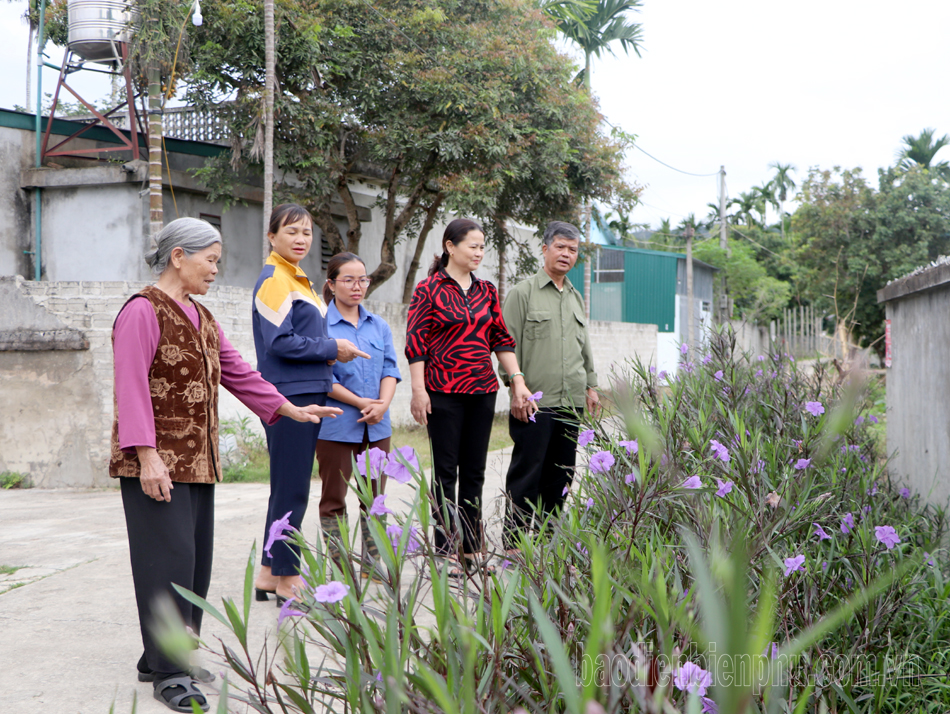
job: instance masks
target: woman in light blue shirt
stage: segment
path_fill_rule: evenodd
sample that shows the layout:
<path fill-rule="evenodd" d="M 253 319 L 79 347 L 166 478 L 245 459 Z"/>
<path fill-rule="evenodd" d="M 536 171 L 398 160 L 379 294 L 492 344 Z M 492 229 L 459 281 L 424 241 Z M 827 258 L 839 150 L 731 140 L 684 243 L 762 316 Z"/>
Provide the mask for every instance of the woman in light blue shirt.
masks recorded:
<path fill-rule="evenodd" d="M 390 326 L 380 317 L 370 312 L 361 304 L 370 283 L 363 261 L 354 253 L 340 253 L 329 260 L 323 294 L 328 307 L 326 318 L 330 338 L 350 340 L 371 358 L 333 365 L 333 387 L 328 396 L 327 404 L 344 410 L 335 420 L 324 420 L 316 449 L 322 486 L 320 517 L 325 536 L 340 537 L 339 519 L 346 519 L 345 497 L 354 457 L 374 448 L 389 452 L 392 432 L 389 409 L 397 384 L 401 380 Z M 378 555 L 364 513 L 360 515 L 363 546 L 361 576 L 369 577 Z M 370 464 L 372 459 L 365 457 L 369 469 L 378 476 L 373 482 L 375 495 L 382 493 L 386 477 Z M 340 556 L 335 548 L 331 548 L 331 555 Z"/>

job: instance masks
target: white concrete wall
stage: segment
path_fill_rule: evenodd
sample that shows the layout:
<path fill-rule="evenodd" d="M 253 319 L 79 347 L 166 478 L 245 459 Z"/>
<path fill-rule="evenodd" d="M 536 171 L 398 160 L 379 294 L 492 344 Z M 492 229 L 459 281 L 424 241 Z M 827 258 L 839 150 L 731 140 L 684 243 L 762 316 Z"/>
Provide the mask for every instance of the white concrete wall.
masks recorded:
<path fill-rule="evenodd" d="M 30 473 L 36 485 L 47 487 L 110 485 L 107 470 L 113 409 L 111 331 L 115 316 L 127 298 L 146 284 L 138 282 L 35 282 L 16 277 L 10 285 L 20 297 L 32 300 L 37 312 L 31 316 L 28 310 L 11 311 L 1 326 L 6 330 L 28 321 L 32 327 L 66 327 L 81 330 L 89 343 L 89 350 L 45 352 L 0 352 L 0 469 Z M 597 370 L 602 388 L 609 387 L 611 374 L 625 361 L 636 357 L 655 365 L 657 351 L 656 326 L 594 321 L 590 327 Z M 256 364 L 251 327 L 251 290 L 217 285 L 199 300 L 213 313 L 231 342 L 252 365 Z M 388 321 L 392 329 L 403 382 L 398 388 L 390 411 L 396 424 L 411 424 L 409 370 L 404 356 L 406 311 L 405 305 L 370 301 L 367 306 Z M 249 417 L 252 425 L 260 424 L 255 416 L 223 389 L 220 403 L 221 419 Z M 508 411 L 508 390 L 500 389 L 496 405 L 498 412 Z"/>

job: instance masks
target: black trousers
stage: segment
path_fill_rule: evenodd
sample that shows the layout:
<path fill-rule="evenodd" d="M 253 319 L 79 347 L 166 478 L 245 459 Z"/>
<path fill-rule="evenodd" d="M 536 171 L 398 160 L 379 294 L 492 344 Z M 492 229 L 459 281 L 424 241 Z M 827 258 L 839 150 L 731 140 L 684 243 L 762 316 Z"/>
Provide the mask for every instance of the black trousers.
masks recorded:
<path fill-rule="evenodd" d="M 544 408 L 536 412 L 536 422 L 523 422 L 509 415 L 509 432 L 514 444 L 512 457 L 506 479 L 506 492 L 508 496 L 505 530 L 505 547 L 516 547 L 518 530 L 526 529 L 535 513 L 540 520 L 561 507 L 565 499 L 564 489 L 571 484 L 576 460 L 576 441 L 579 427 L 576 414 L 569 410 Z"/>
<path fill-rule="evenodd" d="M 263 566 L 270 566 L 272 574 L 279 576 L 296 575 L 299 571 L 299 547 L 290 545 L 285 541 L 276 541 L 272 547 L 270 557 L 264 550 L 272 523 L 290 512 L 289 524 L 299 531 L 309 503 L 310 487 L 317 441 L 321 423 L 297 422 L 287 417 L 281 417 L 273 426 L 264 425 L 270 460 L 270 493 L 263 540 L 260 545 L 262 556 L 261 562 Z M 314 404 L 326 406 L 327 393 L 317 393 L 285 396 L 295 406 L 306 406 Z"/>
<path fill-rule="evenodd" d="M 199 635 L 203 611 L 178 595 L 171 586 L 172 582 L 202 597 L 207 597 L 212 569 L 214 524 L 214 484 L 197 484 L 175 483 L 168 502 L 157 501 L 144 494 L 138 478 L 119 478 L 128 532 L 132 573 L 144 650 L 143 658 L 149 670 L 156 672 L 158 680 L 183 671 L 181 665 L 171 660 L 159 649 L 151 633 L 156 599 L 168 594 L 176 604 L 184 622 Z"/>
<path fill-rule="evenodd" d="M 482 549 L 482 494 L 488 450 L 497 393 L 483 394 L 450 394 L 429 392 L 432 412 L 428 417 L 428 433 L 432 444 L 434 480 L 432 486 L 434 499 L 433 516 L 436 524 L 434 543 L 439 552 L 448 553 L 457 550 L 456 516 L 460 522 L 463 553 L 476 553 Z M 444 514 L 448 509 L 449 518 L 447 523 Z"/>

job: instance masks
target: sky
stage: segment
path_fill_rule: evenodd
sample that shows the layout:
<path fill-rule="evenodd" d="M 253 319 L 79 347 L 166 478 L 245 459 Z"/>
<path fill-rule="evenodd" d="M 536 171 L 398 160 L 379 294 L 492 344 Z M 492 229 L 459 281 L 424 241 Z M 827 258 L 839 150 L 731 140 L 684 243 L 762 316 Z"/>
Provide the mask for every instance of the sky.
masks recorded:
<path fill-rule="evenodd" d="M 637 137 L 637 145 L 660 161 L 691 174 L 714 174 L 724 165 L 729 198 L 771 179 L 770 162 L 794 164 L 799 184 L 810 167 L 861 167 L 874 185 L 878 168 L 893 164 L 903 136 L 933 126 L 939 135 L 950 134 L 950 97 L 944 75 L 950 68 L 950 4 L 936 0 L 907 0 L 897 3 L 874 0 L 799 0 L 793 3 L 768 0 L 643 0 L 642 10 L 632 16 L 643 25 L 642 57 L 626 56 L 618 46 L 616 55 L 593 60 L 592 85 L 608 122 Z M 675 224 L 690 212 L 704 218 L 708 203 L 718 201 L 718 178 L 688 176 L 668 168 L 634 148 L 627 155 L 628 176 L 645 187 L 632 219 L 655 226 L 667 217 Z M 25 103 L 27 27 L 20 19 L 26 2 L 0 0 L 0 108 Z M 108 93 L 108 78 L 94 75 L 75 82 L 94 98 Z M 54 70 L 44 71 L 44 91 L 50 91 L 56 79 Z M 53 48 L 50 60 L 58 64 L 62 51 Z M 950 160 L 950 146 L 939 157 Z"/>

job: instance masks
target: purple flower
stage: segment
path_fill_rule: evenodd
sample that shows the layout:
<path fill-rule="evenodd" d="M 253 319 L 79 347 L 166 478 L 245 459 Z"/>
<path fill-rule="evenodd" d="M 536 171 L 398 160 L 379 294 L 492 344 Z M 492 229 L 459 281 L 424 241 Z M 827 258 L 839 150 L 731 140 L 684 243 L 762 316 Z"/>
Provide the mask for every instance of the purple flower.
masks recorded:
<path fill-rule="evenodd" d="M 832 538 L 817 522 L 812 524 L 815 528 L 814 534 L 818 536 L 819 540 L 821 541 Z"/>
<path fill-rule="evenodd" d="M 878 488 L 876 484 L 873 484 L 871 488 L 867 490 L 867 495 L 872 496 L 876 495 L 878 492 Z"/>
<path fill-rule="evenodd" d="M 588 510 L 592 508 L 594 505 L 594 500 L 591 496 L 590 498 L 588 498 L 585 505 Z"/>
<path fill-rule="evenodd" d="M 754 376 L 757 378 L 763 376 L 763 371 L 762 369 L 758 369 L 755 374 Z"/>
<path fill-rule="evenodd" d="M 706 354 L 702 359 L 702 363 L 704 366 L 709 364 L 712 360 L 713 358 L 711 354 Z"/>
<path fill-rule="evenodd" d="M 368 513 L 373 516 L 381 517 L 387 514 L 393 514 L 394 512 L 385 505 L 386 494 L 382 494 L 375 497 L 372 505 Z"/>
<path fill-rule="evenodd" d="M 805 405 L 804 409 L 808 412 L 814 416 L 819 416 L 825 412 L 825 409 L 821 402 L 817 401 L 808 401 Z"/>
<path fill-rule="evenodd" d="M 911 493 L 909 489 L 910 488 L 905 487 L 900 489 L 899 494 L 902 498 L 907 499 L 911 498 Z"/>
<path fill-rule="evenodd" d="M 629 485 L 630 484 L 634 483 L 636 481 L 637 477 L 635 473 L 629 473 L 631 474 L 627 474 L 624 478 L 624 482 Z"/>
<path fill-rule="evenodd" d="M 408 445 L 395 449 L 385 467 L 384 471 L 388 476 L 401 483 L 407 483 L 411 481 L 412 477 L 412 471 L 420 469 L 418 458 L 412 447 Z"/>
<path fill-rule="evenodd" d="M 854 422 L 855 426 L 859 426 L 863 423 L 865 419 L 863 415 L 861 415 L 856 418 Z"/>
<path fill-rule="evenodd" d="M 543 396 L 543 391 L 538 391 L 530 396 L 527 400 L 535 403 L 539 402 Z"/>
<path fill-rule="evenodd" d="M 765 360 L 765 356 L 763 355 L 759 355 L 757 358 L 757 360 L 761 362 Z"/>
<path fill-rule="evenodd" d="M 794 572 L 799 571 L 805 572 L 804 564 L 805 560 L 805 556 L 803 555 L 796 556 L 784 559 L 785 570 L 784 574 L 786 577 Z"/>
<path fill-rule="evenodd" d="M 925 563 L 929 566 L 933 566 L 936 564 L 935 563 L 932 557 L 928 552 L 924 552 Z"/>
<path fill-rule="evenodd" d="M 851 512 L 847 512 L 842 519 L 840 527 L 842 534 L 848 534 L 853 530 L 855 526 L 853 517 Z"/>
<path fill-rule="evenodd" d="M 688 374 L 693 373 L 694 369 L 694 364 L 688 361 L 681 364 L 684 371 Z"/>
<path fill-rule="evenodd" d="M 682 355 L 686 355 L 687 354 L 689 350 L 689 345 L 686 343 L 682 343 L 680 349 Z"/>
<path fill-rule="evenodd" d="M 570 485 L 565 485 L 562 491 L 562 496 L 566 496 L 569 493 L 570 489 Z"/>
<path fill-rule="evenodd" d="M 593 441 L 594 437 L 594 432 L 592 429 L 588 429 L 581 432 L 578 437 L 578 446 L 585 447 Z"/>
<path fill-rule="evenodd" d="M 827 571 L 828 567 L 828 563 L 827 561 L 823 561 L 822 566 L 822 570 L 823 572 Z"/>
<path fill-rule="evenodd" d="M 710 698 L 706 697 L 701 697 L 702 709 L 700 714 L 719 714 L 718 706 L 715 701 Z"/>
<path fill-rule="evenodd" d="M 293 511 L 289 511 L 281 518 L 273 521 L 269 529 L 268 539 L 265 545 L 264 549 L 268 556 L 272 558 L 271 549 L 276 541 L 286 541 L 288 538 L 284 531 L 296 531 L 289 523 L 289 517 Z"/>
<path fill-rule="evenodd" d="M 296 598 L 290 597 L 285 600 L 278 615 L 278 628 L 282 624 L 285 619 L 289 617 L 297 617 L 304 616 L 306 613 L 292 608 L 296 601 Z"/>
<path fill-rule="evenodd" d="M 333 603 L 341 601 L 347 594 L 351 590 L 349 586 L 339 581 L 332 581 L 326 584 L 317 586 L 314 594 L 314 598 L 317 602 L 326 603 Z"/>
<path fill-rule="evenodd" d="M 386 532 L 395 550 L 398 546 L 404 532 L 402 527 L 394 524 L 386 527 Z M 418 536 L 418 530 L 415 526 L 411 526 L 406 549 L 406 554 L 410 554 L 417 550 L 421 545 Z"/>
<path fill-rule="evenodd" d="M 877 526 L 875 529 L 875 537 L 880 542 L 888 549 L 892 549 L 897 544 L 901 542 L 901 540 L 892 526 Z"/>
<path fill-rule="evenodd" d="M 778 659 L 779 653 L 779 648 L 777 642 L 771 641 L 773 642 L 768 643 L 762 653 L 763 657 L 769 656 L 769 651 L 771 647 L 771 659 L 774 660 Z"/>
<path fill-rule="evenodd" d="M 724 481 L 718 478 L 717 477 L 717 482 L 718 488 L 716 492 L 716 496 L 720 497 L 724 497 L 732 491 L 733 485 L 733 481 Z"/>
<path fill-rule="evenodd" d="M 357 467 L 361 475 L 367 476 L 366 461 L 368 452 L 369 458 L 370 472 L 369 474 L 370 478 L 375 479 L 382 473 L 383 469 L 386 465 L 388 454 L 381 449 L 374 447 L 365 452 L 358 454 L 356 458 Z"/>
<path fill-rule="evenodd" d="M 730 462 L 730 455 L 727 447 L 716 440 L 711 440 L 710 445 L 715 457 L 726 463 Z"/>
<path fill-rule="evenodd" d="M 701 697 L 704 697 L 708 689 L 712 684 L 712 674 L 691 662 L 687 662 L 674 671 L 674 686 L 681 691 L 686 691 L 696 694 Z"/>
<path fill-rule="evenodd" d="M 657 369 L 656 366 L 652 365 L 649 367 L 649 371 L 651 374 L 655 374 Z"/>
<path fill-rule="evenodd" d="M 723 378 L 723 370 L 719 370 L 715 372 L 713 376 L 716 381 L 721 381 Z"/>
<path fill-rule="evenodd" d="M 590 554 L 587 548 L 583 546 L 583 544 L 579 541 L 575 544 L 579 554 L 586 556 Z"/>
<path fill-rule="evenodd" d="M 682 488 L 689 489 L 697 489 L 702 488 L 703 485 L 699 476 L 698 475 L 694 475 L 685 480 L 682 485 Z"/>
<path fill-rule="evenodd" d="M 867 416 L 869 422 L 874 424 L 878 424 L 879 422 L 878 418 L 874 415 L 868 415 L 868 418 Z"/>
<path fill-rule="evenodd" d="M 794 466 L 795 470 L 803 470 L 809 467 L 811 463 L 811 459 L 802 458 L 797 460 Z"/>
<path fill-rule="evenodd" d="M 629 440 L 627 441 L 619 441 L 618 445 L 626 449 L 629 456 L 631 456 L 638 453 L 638 444 L 637 440 Z"/>
<path fill-rule="evenodd" d="M 667 371 L 663 370 L 664 371 L 660 371 L 658 375 L 658 379 L 661 381 L 667 378 Z"/>
<path fill-rule="evenodd" d="M 536 413 L 532 412 L 528 417 L 528 420 L 533 423 L 536 423 Z"/>
<path fill-rule="evenodd" d="M 591 472 L 596 473 L 606 473 L 615 464 L 615 458 L 609 451 L 599 451 L 590 458 L 589 465 Z"/>

